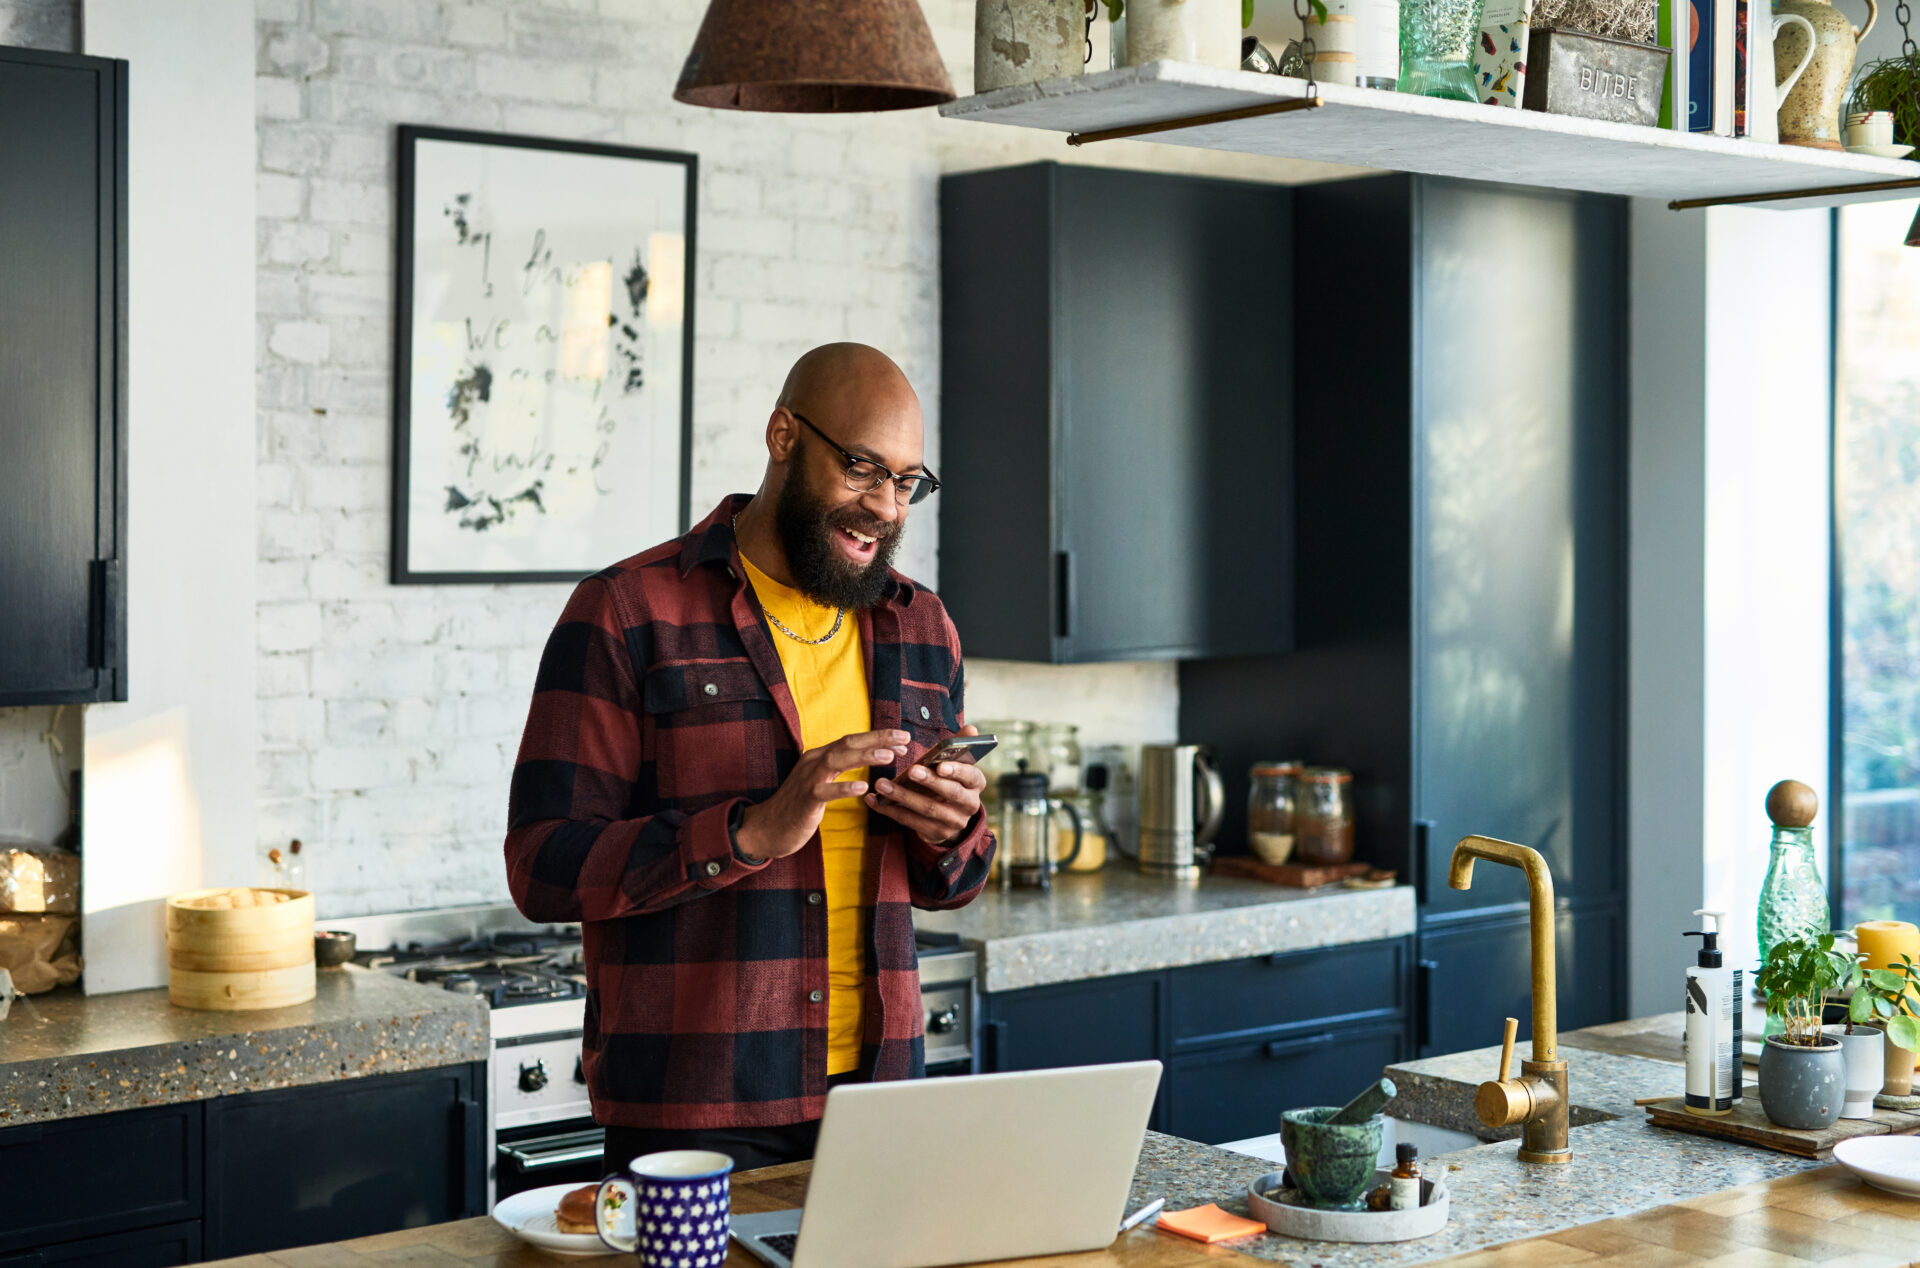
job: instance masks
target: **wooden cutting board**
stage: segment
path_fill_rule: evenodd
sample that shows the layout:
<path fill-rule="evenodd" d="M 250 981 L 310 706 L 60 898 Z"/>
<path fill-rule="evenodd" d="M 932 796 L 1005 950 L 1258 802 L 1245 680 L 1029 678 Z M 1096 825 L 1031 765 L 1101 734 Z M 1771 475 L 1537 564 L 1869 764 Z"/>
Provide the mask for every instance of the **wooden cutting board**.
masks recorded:
<path fill-rule="evenodd" d="M 1335 883 L 1366 873 L 1372 869 L 1369 864 L 1357 862 L 1322 865 L 1291 863 L 1272 865 L 1248 856 L 1219 856 L 1214 859 L 1211 870 L 1215 875 L 1265 881 L 1298 888 L 1312 888 Z"/>
<path fill-rule="evenodd" d="M 1704 1117 L 1685 1113 L 1683 1096 L 1652 1103 L 1645 1107 L 1653 1125 L 1753 1145 L 1803 1157 L 1820 1158 L 1828 1156 L 1835 1145 L 1847 1139 L 1884 1134 L 1901 1135 L 1920 1133 L 1920 1113 L 1876 1108 L 1873 1119 L 1841 1119 L 1823 1131 L 1804 1131 L 1779 1127 L 1766 1119 L 1755 1087 L 1749 1084 L 1741 1101 L 1730 1114 L 1720 1117 Z"/>

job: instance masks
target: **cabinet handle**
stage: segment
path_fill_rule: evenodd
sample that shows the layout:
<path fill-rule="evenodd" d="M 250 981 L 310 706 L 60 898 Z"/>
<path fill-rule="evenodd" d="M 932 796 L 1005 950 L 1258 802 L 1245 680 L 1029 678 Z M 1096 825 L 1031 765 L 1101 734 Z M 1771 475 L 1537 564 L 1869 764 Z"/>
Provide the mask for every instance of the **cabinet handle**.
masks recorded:
<path fill-rule="evenodd" d="M 1431 832 L 1434 826 L 1433 821 L 1421 819 L 1413 822 L 1413 854 L 1411 870 L 1413 874 L 1417 904 L 1424 906 L 1428 900 L 1427 887 Z"/>
<path fill-rule="evenodd" d="M 1433 979 L 1439 967 L 1438 961 L 1422 959 L 1416 965 L 1417 1020 L 1416 1033 L 1416 1055 L 1423 1053 L 1432 1040 Z"/>
<path fill-rule="evenodd" d="M 1071 637 L 1074 611 L 1072 583 L 1071 551 L 1056 551 L 1056 636 L 1063 639 Z"/>
<path fill-rule="evenodd" d="M 89 668 L 113 669 L 117 645 L 115 618 L 118 609 L 121 578 L 121 565 L 118 559 L 96 559 L 89 562 L 89 588 L 90 614 L 87 664 Z"/>
<path fill-rule="evenodd" d="M 1300 1039 L 1270 1041 L 1263 1046 L 1262 1053 L 1267 1058 L 1276 1058 L 1294 1055 L 1322 1046 L 1332 1044 L 1336 1037 L 1334 1033 L 1329 1032 Z"/>
<path fill-rule="evenodd" d="M 41 1124 L 31 1124 L 7 1129 L 0 1137 L 0 1147 L 37 1144 L 42 1140 L 45 1127 Z"/>
<path fill-rule="evenodd" d="M 982 1026 L 985 1051 L 982 1072 L 1003 1072 L 1010 1068 L 1007 1036 L 1008 1024 L 1005 1020 L 986 1020 Z"/>

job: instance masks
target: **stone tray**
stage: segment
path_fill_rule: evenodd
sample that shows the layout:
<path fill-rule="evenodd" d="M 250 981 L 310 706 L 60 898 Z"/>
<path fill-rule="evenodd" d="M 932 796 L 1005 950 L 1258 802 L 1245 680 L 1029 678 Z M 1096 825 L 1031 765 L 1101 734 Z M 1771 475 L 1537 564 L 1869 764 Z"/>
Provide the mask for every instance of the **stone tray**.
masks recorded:
<path fill-rule="evenodd" d="M 1336 1211 L 1289 1205 L 1263 1196 L 1265 1191 L 1281 1186 L 1284 1172 L 1276 1171 L 1265 1174 L 1248 1187 L 1249 1211 L 1276 1233 L 1305 1240 L 1371 1243 L 1408 1241 L 1432 1235 L 1442 1229 L 1448 1220 L 1449 1196 L 1444 1181 L 1422 1179 L 1422 1207 L 1412 1210 L 1382 1212 L 1362 1211 Z M 1377 1169 L 1371 1188 L 1386 1183 L 1391 1173 Z"/>

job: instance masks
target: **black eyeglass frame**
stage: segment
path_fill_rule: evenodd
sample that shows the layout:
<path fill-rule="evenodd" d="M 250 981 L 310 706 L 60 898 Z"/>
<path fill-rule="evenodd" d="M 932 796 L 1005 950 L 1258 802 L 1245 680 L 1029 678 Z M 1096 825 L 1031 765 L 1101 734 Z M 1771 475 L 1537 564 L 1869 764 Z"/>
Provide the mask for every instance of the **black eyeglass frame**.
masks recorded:
<path fill-rule="evenodd" d="M 824 441 L 843 459 L 847 466 L 844 476 L 851 491 L 869 493 L 880 488 L 882 483 L 892 481 L 896 490 L 896 502 L 900 501 L 897 495 L 902 481 L 915 481 L 917 486 L 908 496 L 904 505 L 917 505 L 941 487 L 940 481 L 929 471 L 913 475 L 898 475 L 877 461 L 851 453 L 827 435 L 807 417 L 790 408 L 786 411 Z M 883 477 L 864 490 L 852 482 L 852 467 L 862 464 L 876 468 Z"/>

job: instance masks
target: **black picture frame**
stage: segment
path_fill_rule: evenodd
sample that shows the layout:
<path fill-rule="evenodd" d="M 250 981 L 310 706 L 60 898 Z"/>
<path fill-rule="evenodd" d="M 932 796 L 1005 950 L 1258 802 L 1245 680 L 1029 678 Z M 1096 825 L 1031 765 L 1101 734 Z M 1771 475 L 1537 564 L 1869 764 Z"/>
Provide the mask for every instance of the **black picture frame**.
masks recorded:
<path fill-rule="evenodd" d="M 390 584 L 417 585 L 575 582 L 619 558 L 613 555 L 590 568 L 504 570 L 416 569 L 410 565 L 410 499 L 414 454 L 413 383 L 417 167 L 420 144 L 442 142 L 559 152 L 683 166 L 685 170 L 684 251 L 681 303 L 678 502 L 676 531 L 683 534 L 691 525 L 691 461 L 698 206 L 698 155 L 688 152 L 418 125 L 400 125 L 397 130 L 398 153 L 392 475 L 390 518 Z M 554 190 L 553 197 L 565 200 L 587 196 L 576 190 Z M 630 550 L 639 551 L 656 543 L 635 540 Z"/>

